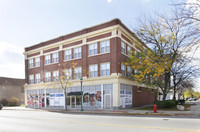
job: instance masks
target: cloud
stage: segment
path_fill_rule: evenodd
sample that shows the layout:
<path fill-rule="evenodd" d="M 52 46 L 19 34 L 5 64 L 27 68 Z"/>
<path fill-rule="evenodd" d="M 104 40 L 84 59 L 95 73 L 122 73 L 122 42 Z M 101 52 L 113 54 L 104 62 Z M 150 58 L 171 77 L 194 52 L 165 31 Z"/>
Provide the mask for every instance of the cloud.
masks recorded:
<path fill-rule="evenodd" d="M 108 3 L 111 3 L 113 1 L 111 0 L 107 0 Z"/>
<path fill-rule="evenodd" d="M 15 46 L 14 44 L 11 44 L 7 42 L 0 42 L 0 76 L 10 77 L 17 78 L 24 78 L 24 58 L 23 54 L 24 48 Z"/>
<path fill-rule="evenodd" d="M 141 0 L 144 2 L 148 2 L 152 0 L 150 0 Z"/>

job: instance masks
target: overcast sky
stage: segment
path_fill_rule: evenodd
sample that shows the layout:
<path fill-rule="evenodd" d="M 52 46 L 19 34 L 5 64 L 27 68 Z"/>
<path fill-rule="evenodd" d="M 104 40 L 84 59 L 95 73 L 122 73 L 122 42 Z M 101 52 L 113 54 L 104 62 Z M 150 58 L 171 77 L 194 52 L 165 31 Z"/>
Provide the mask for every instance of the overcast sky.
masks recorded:
<path fill-rule="evenodd" d="M 23 57 L 24 48 L 54 38 L 88 27 L 108 21 L 115 18 L 119 18 L 128 28 L 132 29 L 137 26 L 137 19 L 145 14 L 148 15 L 155 11 L 169 11 L 171 7 L 170 6 L 170 0 L 0 0 L 0 76 L 16 78 L 24 78 L 24 55 Z"/>

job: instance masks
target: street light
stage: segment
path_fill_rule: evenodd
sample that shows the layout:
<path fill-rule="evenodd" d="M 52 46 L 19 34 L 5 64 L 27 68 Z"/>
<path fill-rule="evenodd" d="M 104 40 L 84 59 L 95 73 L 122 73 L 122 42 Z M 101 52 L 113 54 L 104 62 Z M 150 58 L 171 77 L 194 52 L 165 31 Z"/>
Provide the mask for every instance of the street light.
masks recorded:
<path fill-rule="evenodd" d="M 82 76 L 80 79 L 81 85 L 81 111 L 83 111 L 83 107 L 82 103 L 83 99 L 82 101 L 83 97 L 82 84 L 83 78 L 82 80 Z"/>

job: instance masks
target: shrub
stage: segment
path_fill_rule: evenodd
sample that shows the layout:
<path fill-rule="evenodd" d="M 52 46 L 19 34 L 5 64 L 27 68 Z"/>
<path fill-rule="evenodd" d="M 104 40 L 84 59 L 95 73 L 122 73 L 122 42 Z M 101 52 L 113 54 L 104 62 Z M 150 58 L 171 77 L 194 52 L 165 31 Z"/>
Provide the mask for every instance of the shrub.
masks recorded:
<path fill-rule="evenodd" d="M 185 100 L 183 99 L 179 100 L 178 99 L 178 104 L 182 104 L 181 105 L 185 104 Z"/>
<path fill-rule="evenodd" d="M 19 104 L 19 99 L 15 97 L 13 97 L 9 100 L 9 104 L 8 102 L 9 106 L 18 106 Z"/>
<path fill-rule="evenodd" d="M 153 103 L 157 105 L 157 108 L 168 108 L 172 107 L 176 105 L 176 101 L 170 100 L 167 100 L 163 101 L 156 101 Z"/>
<path fill-rule="evenodd" d="M 0 102 L 3 106 L 7 106 L 8 105 L 8 101 L 6 99 L 2 99 Z"/>

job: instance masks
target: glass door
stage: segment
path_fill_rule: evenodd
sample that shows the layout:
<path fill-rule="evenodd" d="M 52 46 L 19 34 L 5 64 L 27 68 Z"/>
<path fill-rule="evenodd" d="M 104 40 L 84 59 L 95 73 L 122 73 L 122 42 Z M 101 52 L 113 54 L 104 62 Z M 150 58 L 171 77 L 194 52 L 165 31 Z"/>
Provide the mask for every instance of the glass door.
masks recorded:
<path fill-rule="evenodd" d="M 76 96 L 71 96 L 70 99 L 70 104 L 71 108 L 76 108 Z"/>

